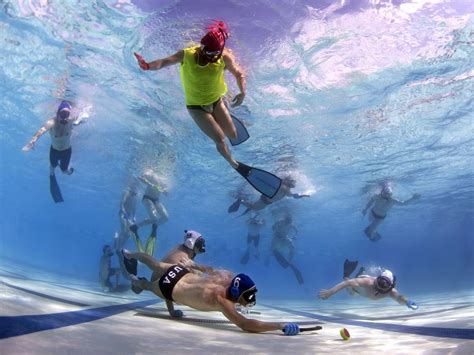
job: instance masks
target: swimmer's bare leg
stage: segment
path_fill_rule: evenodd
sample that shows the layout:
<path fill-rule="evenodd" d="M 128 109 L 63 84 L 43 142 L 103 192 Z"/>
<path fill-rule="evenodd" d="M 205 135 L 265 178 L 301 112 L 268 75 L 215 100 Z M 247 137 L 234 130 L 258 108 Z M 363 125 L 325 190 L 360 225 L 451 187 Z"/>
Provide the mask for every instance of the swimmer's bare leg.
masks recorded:
<path fill-rule="evenodd" d="M 134 253 L 129 251 L 124 251 L 125 256 L 130 259 L 135 259 L 146 265 L 149 269 L 160 274 L 162 274 L 166 272 L 168 268 L 172 266 L 172 264 L 171 264 L 160 262 L 149 255 L 145 253 L 137 252 Z"/>
<path fill-rule="evenodd" d="M 131 275 L 131 281 L 132 287 L 138 288 L 143 290 L 152 291 L 153 291 L 152 283 L 145 278 L 139 278 L 133 275 Z"/>
<path fill-rule="evenodd" d="M 211 139 L 214 141 L 217 150 L 235 170 L 238 166 L 238 162 L 233 158 L 227 145 L 225 141 L 226 136 L 222 128 L 211 114 L 195 109 L 188 109 L 188 112 L 193 119 L 201 130 L 204 133 Z"/>
<path fill-rule="evenodd" d="M 372 222 L 364 231 L 367 237 L 372 240 L 378 234 L 376 231 L 376 230 L 381 223 L 383 222 L 383 219 L 374 218 L 372 221 Z"/>

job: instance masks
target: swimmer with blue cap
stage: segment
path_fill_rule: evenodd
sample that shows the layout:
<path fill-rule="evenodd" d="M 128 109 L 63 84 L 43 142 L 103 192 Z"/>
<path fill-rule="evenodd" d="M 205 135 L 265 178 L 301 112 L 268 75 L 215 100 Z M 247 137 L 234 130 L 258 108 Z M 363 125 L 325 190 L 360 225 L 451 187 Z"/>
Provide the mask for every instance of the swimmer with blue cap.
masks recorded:
<path fill-rule="evenodd" d="M 237 311 L 236 306 L 251 307 L 255 305 L 257 289 L 253 280 L 247 275 L 241 273 L 235 276 L 229 271 L 221 269 L 206 268 L 196 264 L 190 259 L 176 263 L 168 263 L 160 262 L 145 253 L 133 253 L 123 250 L 126 265 L 136 265 L 139 261 L 149 267 L 153 272 L 152 281 L 136 276 L 136 268 L 130 267 L 132 286 L 152 292 L 159 297 L 167 301 L 174 302 L 202 311 L 215 311 L 220 312 L 233 323 L 245 331 L 254 333 L 279 330 L 283 331 L 285 335 L 295 335 L 304 330 L 299 328 L 299 324 L 293 323 L 267 322 L 247 318 Z"/>
<path fill-rule="evenodd" d="M 49 131 L 51 138 L 51 144 L 49 157 L 50 163 L 50 189 L 53 200 L 57 203 L 63 201 L 62 195 L 56 180 L 55 173 L 55 169 L 58 165 L 63 173 L 70 176 L 74 171 L 70 164 L 71 157 L 72 153 L 71 140 L 72 131 L 74 119 L 72 113 L 72 106 L 70 102 L 63 100 L 57 108 L 55 116 L 49 119 L 33 136 L 29 143 L 22 148 L 23 152 L 27 152 L 34 148 L 36 141 L 45 133 Z"/>

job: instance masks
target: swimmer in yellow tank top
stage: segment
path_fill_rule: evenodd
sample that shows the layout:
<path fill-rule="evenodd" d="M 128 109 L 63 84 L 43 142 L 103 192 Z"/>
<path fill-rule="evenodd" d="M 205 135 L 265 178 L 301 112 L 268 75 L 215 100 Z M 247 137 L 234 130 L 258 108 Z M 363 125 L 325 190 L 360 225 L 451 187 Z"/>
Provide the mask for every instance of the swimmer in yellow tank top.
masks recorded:
<path fill-rule="evenodd" d="M 222 99 L 227 91 L 227 86 L 224 80 L 224 69 L 229 70 L 235 77 L 240 91 L 231 102 L 233 107 L 241 105 L 245 97 L 246 85 L 244 73 L 237 63 L 231 51 L 224 48 L 228 33 L 226 25 L 222 22 L 216 22 L 201 40 L 202 45 L 183 49 L 168 57 L 147 63 L 140 55 L 135 54 L 141 69 L 146 70 L 159 70 L 165 67 L 181 63 L 181 80 L 185 95 L 185 101 L 189 113 L 200 129 L 215 142 L 217 150 L 229 163 L 235 170 L 240 165 L 232 156 L 225 140 L 226 136 L 230 139 L 236 139 L 237 131 L 229 112 Z"/>
<path fill-rule="evenodd" d="M 234 159 L 225 140 L 226 136 L 234 146 L 248 139 L 248 134 L 242 123 L 234 116 L 230 114 L 222 99 L 227 91 L 227 86 L 224 80 L 224 69 L 229 70 L 235 78 L 240 91 L 233 99 L 231 106 L 235 107 L 241 105 L 245 97 L 246 89 L 246 83 L 244 73 L 237 63 L 231 51 L 224 48 L 228 33 L 226 25 L 221 21 L 215 21 L 206 34 L 200 41 L 201 45 L 183 49 L 168 57 L 147 63 L 139 54 L 134 53 L 142 70 L 156 70 L 176 64 L 181 63 L 181 80 L 185 95 L 186 106 L 190 115 L 202 131 L 213 140 L 218 151 L 237 172 L 241 175 L 257 190 L 269 198 L 275 197 L 281 185 L 281 179 L 267 171 L 249 166 Z"/>

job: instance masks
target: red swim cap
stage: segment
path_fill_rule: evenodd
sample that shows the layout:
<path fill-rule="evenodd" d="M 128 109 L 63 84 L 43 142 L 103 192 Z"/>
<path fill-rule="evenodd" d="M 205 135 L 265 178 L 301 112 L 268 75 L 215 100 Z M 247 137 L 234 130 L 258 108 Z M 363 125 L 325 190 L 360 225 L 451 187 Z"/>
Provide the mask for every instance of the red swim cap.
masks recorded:
<path fill-rule="evenodd" d="M 207 51 L 222 51 L 224 48 L 226 39 L 228 38 L 228 30 L 226 24 L 222 21 L 217 21 L 215 20 L 213 24 L 206 29 L 210 31 L 201 39 L 201 44 L 205 46 Z"/>

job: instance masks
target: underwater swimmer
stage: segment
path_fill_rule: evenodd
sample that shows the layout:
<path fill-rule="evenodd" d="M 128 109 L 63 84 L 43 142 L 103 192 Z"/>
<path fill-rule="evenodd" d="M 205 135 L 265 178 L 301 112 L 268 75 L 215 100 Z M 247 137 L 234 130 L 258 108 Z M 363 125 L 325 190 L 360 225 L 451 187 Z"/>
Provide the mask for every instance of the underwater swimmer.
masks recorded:
<path fill-rule="evenodd" d="M 29 142 L 22 149 L 25 153 L 33 149 L 37 140 L 45 133 L 49 131 L 51 138 L 51 144 L 49 156 L 50 164 L 50 190 L 53 199 L 56 203 L 64 201 L 55 176 L 55 168 L 59 165 L 62 172 L 67 175 L 71 175 L 74 171 L 70 164 L 72 152 L 71 139 L 72 131 L 76 118 L 71 116 L 72 108 L 70 103 L 66 101 L 62 101 L 58 107 L 55 117 L 49 119 L 33 136 Z"/>
<path fill-rule="evenodd" d="M 269 205 L 282 199 L 288 197 L 299 199 L 306 197 L 310 197 L 311 195 L 294 193 L 290 190 L 296 187 L 296 180 L 291 177 L 284 177 L 282 181 L 281 187 L 273 198 L 269 198 L 265 195 L 261 195 L 260 198 L 254 201 L 245 200 L 240 196 L 230 205 L 228 209 L 228 213 L 232 213 L 238 211 L 241 205 L 245 205 L 246 209 L 242 214 L 243 215 L 251 211 L 259 211 L 265 208 Z"/>
<path fill-rule="evenodd" d="M 246 95 L 246 82 L 244 72 L 238 65 L 232 52 L 224 47 L 228 36 L 228 29 L 224 22 L 216 20 L 213 25 L 208 28 L 208 32 L 201 38 L 200 45 L 183 49 L 170 56 L 147 63 L 140 54 L 134 53 L 141 69 L 146 71 L 151 70 L 157 70 L 180 63 L 181 68 L 180 72 L 181 80 L 185 95 L 185 102 L 189 114 L 204 134 L 214 141 L 217 150 L 235 170 L 247 180 L 257 190 L 270 198 L 276 194 L 281 184 L 281 180 L 276 176 L 263 170 L 251 167 L 234 159 L 225 140 L 226 136 L 231 140 L 239 140 L 237 134 L 241 129 L 237 130 L 234 122 L 222 98 L 227 93 L 227 86 L 224 79 L 224 69 L 228 69 L 235 78 L 240 91 L 231 102 L 233 107 L 241 105 Z"/>
<path fill-rule="evenodd" d="M 255 284 L 249 276 L 244 274 L 233 275 L 229 270 L 213 270 L 202 273 L 203 268 L 195 264 L 192 260 L 179 264 L 172 264 L 160 262 L 145 253 L 133 253 L 123 250 L 126 265 L 131 275 L 132 285 L 141 289 L 150 291 L 164 300 L 184 305 L 200 311 L 215 311 L 220 312 L 235 325 L 248 332 L 263 332 L 277 330 L 281 330 L 287 335 L 296 335 L 301 331 L 297 323 L 266 322 L 253 319 L 248 319 L 236 310 L 236 305 L 241 305 L 245 307 L 250 307 L 256 304 L 256 297 L 257 289 Z M 138 260 L 153 271 L 155 281 L 150 281 L 136 276 Z"/>
<path fill-rule="evenodd" d="M 153 256 L 155 248 L 157 228 L 169 220 L 168 211 L 160 200 L 161 195 L 168 195 L 168 187 L 165 179 L 159 176 L 153 171 L 150 169 L 146 169 L 138 178 L 138 180 L 145 184 L 146 187 L 143 195 L 142 202 L 148 213 L 148 218 L 142 221 L 130 225 L 129 228 L 135 242 L 138 251 L 146 253 Z M 147 225 L 152 224 L 151 232 L 144 247 L 141 242 L 138 232 L 139 228 Z"/>
<path fill-rule="evenodd" d="M 319 291 L 319 298 L 324 300 L 329 298 L 336 293 L 343 289 L 350 288 L 352 292 L 351 293 L 357 294 L 372 300 L 379 300 L 389 296 L 403 306 L 404 305 L 413 310 L 417 310 L 419 305 L 399 293 L 395 287 L 396 283 L 396 278 L 390 270 L 381 270 L 381 273 L 376 277 L 364 274 L 362 271 L 354 278 L 349 278 L 352 271 L 347 268 L 354 270 L 358 262 L 351 262 L 346 260 L 344 267 L 344 276 L 345 280 L 328 290 L 323 289 Z"/>

